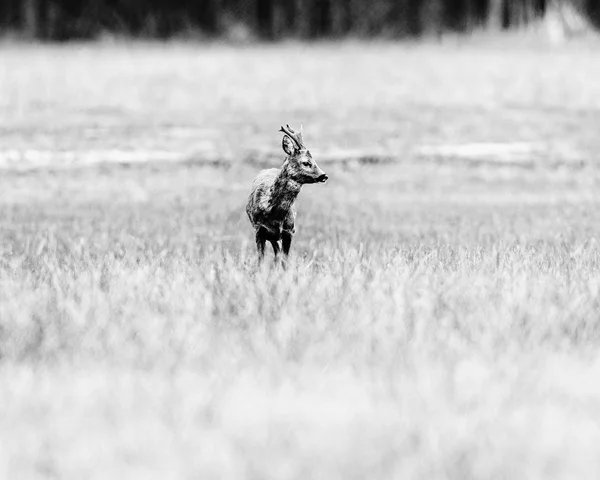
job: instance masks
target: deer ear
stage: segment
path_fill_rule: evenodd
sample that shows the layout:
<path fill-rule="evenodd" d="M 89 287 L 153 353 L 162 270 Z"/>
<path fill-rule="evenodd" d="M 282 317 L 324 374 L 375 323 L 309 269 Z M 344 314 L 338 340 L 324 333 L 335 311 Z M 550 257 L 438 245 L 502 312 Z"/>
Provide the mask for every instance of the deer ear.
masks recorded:
<path fill-rule="evenodd" d="M 282 142 L 282 147 L 284 151 L 287 155 L 292 155 L 296 152 L 296 147 L 293 141 L 288 135 L 284 135 Z"/>

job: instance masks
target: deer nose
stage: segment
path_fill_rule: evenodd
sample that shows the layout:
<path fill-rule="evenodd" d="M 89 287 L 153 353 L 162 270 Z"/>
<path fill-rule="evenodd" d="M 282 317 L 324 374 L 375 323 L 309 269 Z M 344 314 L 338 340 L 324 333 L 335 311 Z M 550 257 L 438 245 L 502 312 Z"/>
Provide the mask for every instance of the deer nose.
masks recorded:
<path fill-rule="evenodd" d="M 324 173 L 318 177 L 317 180 L 319 182 L 323 182 L 323 183 L 327 181 L 328 180 L 328 176 Z"/>

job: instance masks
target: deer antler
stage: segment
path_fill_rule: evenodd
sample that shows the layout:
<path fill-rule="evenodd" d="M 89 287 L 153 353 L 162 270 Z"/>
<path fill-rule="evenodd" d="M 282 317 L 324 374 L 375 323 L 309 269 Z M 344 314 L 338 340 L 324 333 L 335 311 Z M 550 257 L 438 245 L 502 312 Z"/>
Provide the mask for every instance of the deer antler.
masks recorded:
<path fill-rule="evenodd" d="M 300 131 L 301 132 L 296 132 L 288 125 L 290 124 L 286 124 L 286 127 L 281 126 L 280 130 L 279 131 L 284 133 L 290 137 L 297 145 L 299 149 L 303 148 L 304 147 L 302 135 L 302 127 Z"/>

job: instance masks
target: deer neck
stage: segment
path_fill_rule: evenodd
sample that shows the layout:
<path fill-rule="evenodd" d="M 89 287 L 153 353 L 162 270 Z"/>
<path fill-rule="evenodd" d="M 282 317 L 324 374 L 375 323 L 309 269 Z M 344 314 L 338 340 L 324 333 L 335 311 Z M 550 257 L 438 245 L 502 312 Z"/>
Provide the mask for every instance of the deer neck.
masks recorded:
<path fill-rule="evenodd" d="M 288 167 L 286 162 L 275 179 L 272 189 L 270 204 L 271 209 L 276 209 L 282 211 L 286 211 L 290 209 L 299 193 L 302 185 L 291 177 Z"/>

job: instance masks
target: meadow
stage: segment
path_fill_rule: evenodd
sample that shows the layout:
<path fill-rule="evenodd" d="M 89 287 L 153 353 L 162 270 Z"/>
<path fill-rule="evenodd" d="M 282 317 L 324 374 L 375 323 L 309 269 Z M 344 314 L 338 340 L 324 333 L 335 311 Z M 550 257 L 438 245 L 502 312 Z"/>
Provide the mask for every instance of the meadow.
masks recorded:
<path fill-rule="evenodd" d="M 600 157 L 600 59 L 596 49 L 580 45 L 556 47 L 460 41 L 443 44 L 334 43 L 238 46 L 178 44 L 74 44 L 62 46 L 0 44 L 0 479 L 192 479 L 596 479 L 600 474 L 600 249 Z M 274 267 L 271 255 L 258 267 L 252 231 L 243 208 L 257 170 L 282 163 L 280 124 L 303 125 L 306 144 L 329 177 L 328 184 L 305 186 L 299 197 L 297 228 L 288 269 Z"/>

